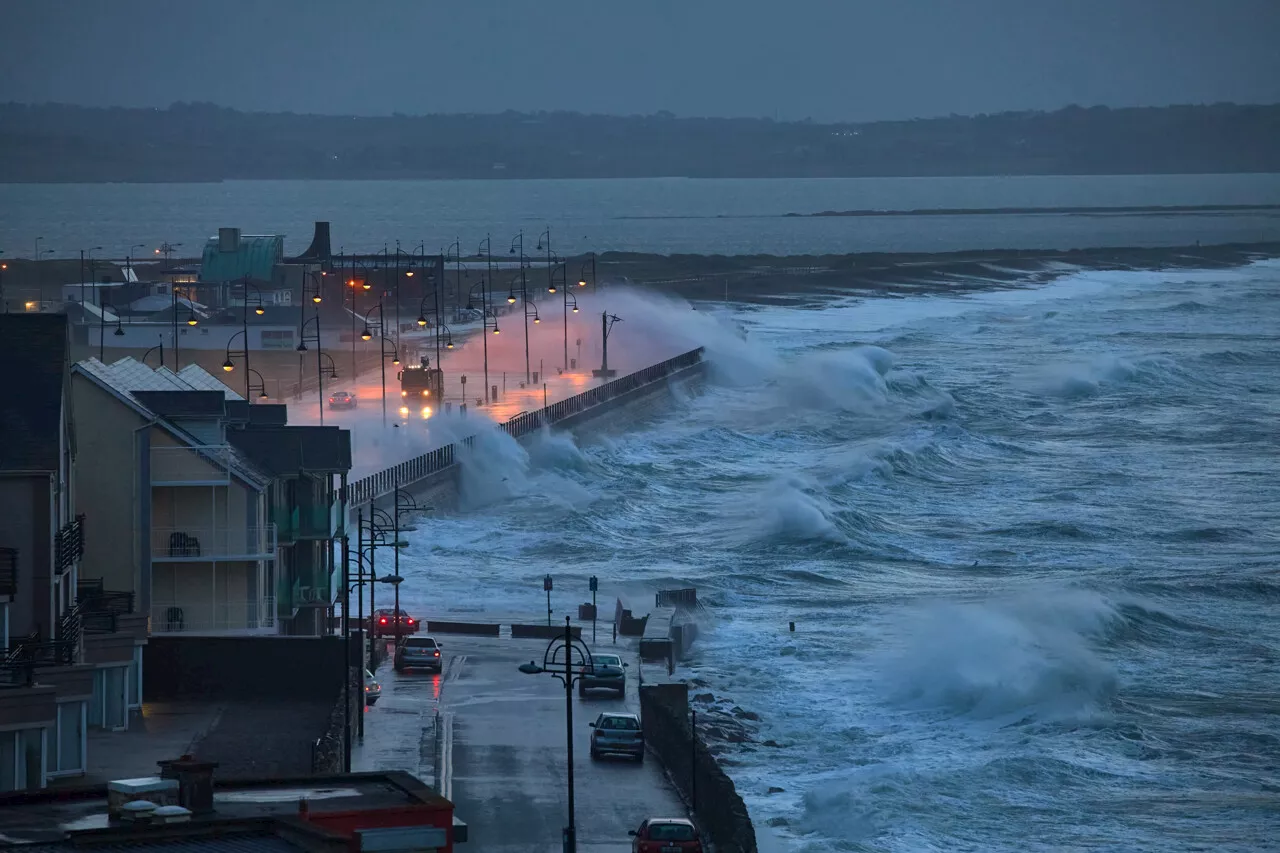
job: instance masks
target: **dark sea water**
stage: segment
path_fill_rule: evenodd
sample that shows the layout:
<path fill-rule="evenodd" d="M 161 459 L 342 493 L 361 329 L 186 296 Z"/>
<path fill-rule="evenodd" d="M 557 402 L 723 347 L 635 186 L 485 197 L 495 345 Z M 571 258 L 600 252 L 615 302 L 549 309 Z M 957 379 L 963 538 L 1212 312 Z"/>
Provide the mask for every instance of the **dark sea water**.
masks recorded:
<path fill-rule="evenodd" d="M 194 256 L 219 226 L 238 226 L 247 234 L 286 234 L 286 252 L 301 252 L 309 242 L 314 220 L 332 221 L 334 250 L 371 251 L 400 240 L 406 252 L 422 244 L 432 254 L 460 239 L 464 255 L 474 251 L 487 232 L 498 242 L 511 239 L 522 228 L 534 236 L 549 226 L 560 254 L 613 250 L 661 253 L 744 254 L 800 254 L 868 252 L 938 252 L 971 249 L 1187 245 L 1280 240 L 1280 211 L 1215 213 L 1037 214 L 830 218 L 786 217 L 823 211 L 1229 205 L 1280 205 L 1280 175 L 1262 175 L 724 180 L 658 179 L 505 181 L 406 181 L 386 182 L 278 181 L 177 184 L 0 185 L 0 247 L 10 257 L 32 255 L 37 237 L 58 256 L 75 257 L 81 248 L 104 246 L 98 257 L 124 257 L 135 243 L 148 252 L 163 241 L 181 245 L 179 255 Z"/>
<path fill-rule="evenodd" d="M 1260 851 L 1280 846 L 1280 431 L 1280 261 L 1270 260 L 1226 271 L 1068 272 L 1049 285 L 968 295 L 837 301 L 822 309 L 736 308 L 730 318 L 654 305 L 670 343 L 707 342 L 714 369 L 705 391 L 652 410 L 608 434 L 544 438 L 525 449 L 493 434 L 464 476 L 469 513 L 437 518 L 405 554 L 407 608 L 517 609 L 539 599 L 543 573 L 553 573 L 559 590 L 583 589 L 593 573 L 605 589 L 692 583 L 709 606 L 711 622 L 686 669 L 720 699 L 760 714 L 759 744 L 729 747 L 730 769 L 760 828 L 785 849 L 809 851 Z M 633 322 L 647 322 L 638 296 L 624 308 Z"/>

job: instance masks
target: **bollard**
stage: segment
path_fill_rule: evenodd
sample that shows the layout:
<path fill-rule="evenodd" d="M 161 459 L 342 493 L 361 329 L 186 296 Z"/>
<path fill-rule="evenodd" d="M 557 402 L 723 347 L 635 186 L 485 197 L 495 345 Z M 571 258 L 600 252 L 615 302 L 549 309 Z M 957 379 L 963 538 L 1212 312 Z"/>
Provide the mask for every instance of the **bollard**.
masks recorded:
<path fill-rule="evenodd" d="M 497 402 L 498 396 L 498 386 L 495 384 L 491 386 L 491 399 Z"/>
<path fill-rule="evenodd" d="M 467 404 L 464 402 L 459 404 L 459 409 L 461 416 L 465 416 L 467 412 Z"/>

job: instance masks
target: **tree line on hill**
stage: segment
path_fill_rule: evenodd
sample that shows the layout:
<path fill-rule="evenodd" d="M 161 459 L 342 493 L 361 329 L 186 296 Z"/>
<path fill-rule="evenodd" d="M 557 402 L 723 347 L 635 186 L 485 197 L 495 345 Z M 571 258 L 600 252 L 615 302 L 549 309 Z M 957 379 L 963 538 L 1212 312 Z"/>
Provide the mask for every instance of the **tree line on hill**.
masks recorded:
<path fill-rule="evenodd" d="M 1069 107 L 1053 112 L 1021 112 L 854 124 L 828 124 L 760 119 L 678 118 L 666 112 L 647 116 L 587 115 L 567 112 L 363 117 L 243 112 L 203 103 L 177 103 L 166 109 L 89 108 L 55 104 L 9 104 L 0 105 L 0 182 L 209 181 L 236 179 L 594 178 L 667 176 L 719 178 L 1280 172 L 1280 105 L 1193 105 L 1144 108 Z"/>

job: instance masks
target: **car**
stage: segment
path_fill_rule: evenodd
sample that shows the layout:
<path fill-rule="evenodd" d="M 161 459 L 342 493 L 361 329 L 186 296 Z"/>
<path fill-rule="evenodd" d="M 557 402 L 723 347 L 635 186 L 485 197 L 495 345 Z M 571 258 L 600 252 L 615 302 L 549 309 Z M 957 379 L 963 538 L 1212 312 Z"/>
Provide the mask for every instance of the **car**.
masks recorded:
<path fill-rule="evenodd" d="M 632 830 L 628 833 L 632 838 L 632 853 L 703 853 L 703 847 L 696 827 L 692 821 L 684 818 L 649 818 L 643 822 L 637 830 Z"/>
<path fill-rule="evenodd" d="M 442 672 L 443 661 L 440 644 L 432 637 L 404 637 L 397 644 L 394 657 L 394 667 L 397 672 L 418 668 Z"/>
<path fill-rule="evenodd" d="M 592 759 L 598 759 L 607 754 L 616 754 L 630 757 L 641 763 L 644 759 L 645 747 L 641 722 L 637 715 L 629 713 L 602 713 L 589 725 L 593 730 L 590 741 L 590 755 Z"/>
<path fill-rule="evenodd" d="M 402 609 L 387 608 L 376 610 L 373 615 L 373 621 L 372 632 L 375 637 L 386 636 L 399 636 L 416 633 L 420 630 L 420 623 Z"/>
<path fill-rule="evenodd" d="M 369 706 L 373 706 L 381 696 L 382 689 L 380 684 L 376 679 L 371 671 L 366 670 L 364 687 L 365 697 L 365 704 Z"/>
<path fill-rule="evenodd" d="M 601 688 L 615 691 L 620 695 L 625 695 L 625 670 L 627 666 L 617 654 L 592 654 L 591 664 L 583 666 L 579 672 L 579 695 L 584 697 L 589 689 Z"/>
<path fill-rule="evenodd" d="M 331 394 L 329 398 L 329 409 L 353 409 L 357 408 L 357 398 L 353 393 L 346 391 L 336 391 Z"/>

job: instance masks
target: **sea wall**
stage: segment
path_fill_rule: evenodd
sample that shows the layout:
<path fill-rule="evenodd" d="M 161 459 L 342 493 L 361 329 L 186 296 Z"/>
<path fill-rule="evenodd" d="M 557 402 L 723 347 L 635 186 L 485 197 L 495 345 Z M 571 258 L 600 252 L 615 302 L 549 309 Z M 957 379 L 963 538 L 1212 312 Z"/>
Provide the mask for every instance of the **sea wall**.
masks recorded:
<path fill-rule="evenodd" d="M 701 829 L 714 845 L 717 853 L 756 853 L 756 835 L 746 807 L 731 780 L 692 728 L 687 684 L 680 681 L 640 686 L 640 701 L 646 743 L 662 762 L 672 783 L 693 812 Z"/>

